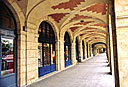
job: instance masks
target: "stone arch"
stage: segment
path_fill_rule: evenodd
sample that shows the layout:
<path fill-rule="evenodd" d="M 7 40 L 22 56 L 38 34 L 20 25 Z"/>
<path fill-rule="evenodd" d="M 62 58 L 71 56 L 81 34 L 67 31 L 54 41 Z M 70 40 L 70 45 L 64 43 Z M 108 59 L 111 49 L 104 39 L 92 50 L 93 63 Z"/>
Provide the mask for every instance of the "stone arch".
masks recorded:
<path fill-rule="evenodd" d="M 42 17 L 41 19 L 36 21 L 36 34 L 38 34 L 38 29 L 41 23 L 44 21 L 48 22 L 52 27 L 55 35 L 55 41 L 58 41 L 59 39 L 59 31 L 58 27 L 56 23 L 51 17 L 47 16 L 46 17 Z"/>
<path fill-rule="evenodd" d="M 60 30 L 60 40 L 64 41 L 64 38 L 65 32 L 69 32 L 67 33 L 69 34 L 71 43 L 72 43 L 74 39 L 73 36 L 72 31 L 68 29 L 65 29 L 62 33 Z"/>
<path fill-rule="evenodd" d="M 25 19 L 25 15 L 23 13 L 21 9 L 16 2 L 17 1 L 11 0 L 7 0 L 9 1 L 4 0 L 3 1 L 6 5 L 11 11 L 15 19 L 17 26 L 17 32 L 21 31 L 22 29 L 21 25 L 22 26 L 26 25 L 24 23 Z"/>
<path fill-rule="evenodd" d="M 24 23 L 25 17 L 21 9 L 16 2 L 17 1 L 11 0 L 1 0 L 1 2 L 3 2 L 11 12 L 14 18 L 14 19 L 16 26 L 17 36 L 16 34 L 17 38 L 17 42 L 15 42 L 19 44 L 16 44 L 18 48 L 16 51 L 17 57 L 16 55 L 17 62 L 16 60 L 17 64 L 16 67 L 17 65 L 17 74 L 18 72 L 16 79 L 17 77 L 17 81 L 15 81 L 19 84 L 17 85 L 22 85 L 21 79 L 20 79 L 22 76 L 22 74 L 20 74 L 22 71 L 21 72 L 21 67 L 18 66 L 21 66 L 21 62 L 23 61 L 19 60 L 19 59 L 23 58 L 19 55 L 23 55 L 21 53 L 21 45 L 22 45 L 20 40 L 23 38 L 21 36 L 22 32 L 21 34 L 22 28 L 23 25 L 24 27 Z"/>

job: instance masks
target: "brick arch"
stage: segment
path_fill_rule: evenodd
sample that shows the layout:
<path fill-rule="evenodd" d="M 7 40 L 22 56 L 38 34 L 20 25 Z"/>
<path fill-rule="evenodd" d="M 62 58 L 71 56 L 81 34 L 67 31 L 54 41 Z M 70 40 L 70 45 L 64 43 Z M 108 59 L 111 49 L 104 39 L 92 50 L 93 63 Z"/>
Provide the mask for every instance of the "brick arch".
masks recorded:
<path fill-rule="evenodd" d="M 78 20 L 67 22 L 66 24 L 66 21 L 71 20 L 69 19 L 71 18 L 67 18 L 65 22 L 63 23 L 60 28 L 61 28 L 61 31 L 65 30 L 65 28 L 66 30 L 68 26 L 69 28 L 72 24 L 72 26 L 77 26 L 75 24 L 79 25 L 76 23 L 80 23 L 81 19 L 76 19 Z M 82 26 L 86 26 L 94 23 L 95 25 L 95 21 L 97 21 L 102 22 L 100 20 L 93 18 L 82 18 L 83 21 L 84 19 L 86 23 L 85 24 L 87 25 L 80 25 Z"/>
<path fill-rule="evenodd" d="M 59 39 L 59 31 L 58 26 L 57 26 L 55 21 L 53 21 L 55 20 L 48 16 L 45 17 L 43 17 L 39 20 L 37 20 L 36 25 L 36 32 L 38 35 L 38 29 L 41 23 L 44 21 L 48 22 L 52 27 L 55 35 L 55 40 L 58 41 Z"/>
<path fill-rule="evenodd" d="M 102 30 L 101 28 L 98 28 L 97 31 L 94 30 L 94 32 L 99 32 L 99 33 L 103 33 L 107 35 L 107 32 Z M 82 31 L 80 31 L 74 34 L 74 37 L 79 36 L 80 34 L 84 34 L 84 31 L 82 32 Z M 93 31 L 93 30 L 91 30 L 91 28 L 90 29 L 87 29 L 88 31 Z M 96 28 L 94 27 L 95 30 Z M 87 32 L 88 34 L 89 32 Z M 87 27 L 86 27 L 87 28 Z M 92 29 L 93 29 L 93 28 Z M 85 32 L 86 33 L 86 32 Z"/>
<path fill-rule="evenodd" d="M 84 30 L 80 32 L 79 33 L 80 36 L 84 36 L 82 35 L 89 33 L 87 34 L 92 33 L 99 33 L 106 34 L 108 33 L 104 31 L 99 29 L 86 29 L 88 30 Z"/>
<path fill-rule="evenodd" d="M 106 32 L 107 35 L 107 29 L 105 28 L 100 27 L 90 26 L 90 24 L 88 25 L 86 25 L 82 27 L 81 28 L 76 30 L 74 33 L 74 34 L 78 36 L 80 33 L 81 35 L 81 31 L 87 30 L 91 30 L 92 28 L 92 30 L 96 29 L 100 31 Z"/>

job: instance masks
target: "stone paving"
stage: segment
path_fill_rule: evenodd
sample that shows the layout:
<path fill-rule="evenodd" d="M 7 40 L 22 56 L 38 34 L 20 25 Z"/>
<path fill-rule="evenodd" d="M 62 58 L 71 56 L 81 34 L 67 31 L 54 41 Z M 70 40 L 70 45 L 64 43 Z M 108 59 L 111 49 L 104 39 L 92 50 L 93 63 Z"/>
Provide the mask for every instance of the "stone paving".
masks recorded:
<path fill-rule="evenodd" d="M 114 77 L 108 73 L 110 73 L 110 68 L 108 66 L 107 59 L 105 53 L 103 53 L 88 60 L 83 63 L 79 63 L 75 66 L 59 73 L 45 79 L 34 83 L 28 86 L 29 87 L 114 87 Z"/>

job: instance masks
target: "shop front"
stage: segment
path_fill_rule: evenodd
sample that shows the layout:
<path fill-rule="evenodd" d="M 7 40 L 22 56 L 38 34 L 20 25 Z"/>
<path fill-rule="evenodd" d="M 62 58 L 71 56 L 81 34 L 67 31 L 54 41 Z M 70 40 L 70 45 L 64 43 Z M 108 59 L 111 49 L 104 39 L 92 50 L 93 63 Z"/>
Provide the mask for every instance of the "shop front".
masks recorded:
<path fill-rule="evenodd" d="M 16 68 L 17 63 L 16 61 L 17 55 L 16 48 L 17 50 L 16 31 L 16 23 L 14 18 L 11 12 L 1 0 L 0 2 L 0 87 L 16 87 L 17 83 L 16 85 L 17 81 L 17 66 Z"/>
<path fill-rule="evenodd" d="M 39 31 L 38 46 L 38 69 L 39 77 L 40 77 L 47 74 L 52 72 L 55 71 L 56 71 L 56 64 L 55 49 L 55 37 L 54 32 L 51 26 L 48 22 L 43 22 L 40 24 Z"/>
<path fill-rule="evenodd" d="M 71 65 L 71 47 L 70 38 L 68 32 L 65 33 L 64 41 L 65 39 L 64 48 L 64 53 L 65 63 L 65 67 L 66 67 Z"/>

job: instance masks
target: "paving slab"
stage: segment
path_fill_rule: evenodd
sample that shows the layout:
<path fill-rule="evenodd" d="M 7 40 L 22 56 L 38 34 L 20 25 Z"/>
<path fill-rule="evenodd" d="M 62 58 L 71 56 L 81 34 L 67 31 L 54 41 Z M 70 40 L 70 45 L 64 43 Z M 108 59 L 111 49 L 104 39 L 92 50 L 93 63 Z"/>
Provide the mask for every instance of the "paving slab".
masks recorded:
<path fill-rule="evenodd" d="M 83 63 L 79 63 L 75 66 L 59 73 L 42 80 L 34 83 L 26 87 L 114 87 L 114 76 L 113 76 L 109 74 L 110 72 L 110 67 L 108 65 L 106 55 L 105 53 L 101 53 L 103 54 L 99 54 L 99 55 L 92 58 L 88 60 Z"/>

